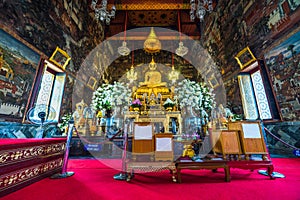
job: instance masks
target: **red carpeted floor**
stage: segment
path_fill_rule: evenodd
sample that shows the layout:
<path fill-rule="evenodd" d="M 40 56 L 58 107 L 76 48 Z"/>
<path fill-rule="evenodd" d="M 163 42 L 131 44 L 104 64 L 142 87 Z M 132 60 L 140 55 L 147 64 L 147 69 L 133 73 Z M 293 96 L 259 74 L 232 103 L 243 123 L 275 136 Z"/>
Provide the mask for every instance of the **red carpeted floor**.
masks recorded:
<path fill-rule="evenodd" d="M 1 200 L 36 200 L 40 199 L 47 200 L 111 200 L 126 199 L 135 200 L 139 199 L 144 200 L 197 200 L 201 199 L 206 200 L 275 200 L 279 199 L 288 200 L 300 200 L 300 175 L 299 171 L 300 163 L 300 158 L 276 158 L 272 159 L 274 165 L 275 171 L 284 174 L 286 178 L 278 178 L 270 181 L 269 177 L 258 174 L 257 170 L 253 171 L 238 169 L 231 169 L 231 182 L 224 182 L 224 171 L 220 169 L 215 173 L 209 170 L 182 170 L 182 183 L 172 183 L 170 172 L 166 171 L 153 173 L 135 174 L 135 177 L 130 182 L 114 180 L 113 176 L 119 172 L 119 171 L 106 166 L 98 160 L 94 159 L 69 159 L 68 170 L 76 173 L 71 177 L 63 179 L 45 179 L 3 197 Z"/>

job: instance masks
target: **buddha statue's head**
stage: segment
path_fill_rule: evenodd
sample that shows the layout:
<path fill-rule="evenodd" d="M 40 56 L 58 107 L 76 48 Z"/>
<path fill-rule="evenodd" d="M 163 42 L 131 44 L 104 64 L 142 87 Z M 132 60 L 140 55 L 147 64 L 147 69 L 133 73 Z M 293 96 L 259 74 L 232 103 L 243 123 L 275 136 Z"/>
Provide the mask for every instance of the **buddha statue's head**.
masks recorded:
<path fill-rule="evenodd" d="M 153 56 L 152 59 L 150 63 L 149 64 L 149 69 L 153 71 L 156 70 L 157 66 L 157 64 L 155 62 Z"/>

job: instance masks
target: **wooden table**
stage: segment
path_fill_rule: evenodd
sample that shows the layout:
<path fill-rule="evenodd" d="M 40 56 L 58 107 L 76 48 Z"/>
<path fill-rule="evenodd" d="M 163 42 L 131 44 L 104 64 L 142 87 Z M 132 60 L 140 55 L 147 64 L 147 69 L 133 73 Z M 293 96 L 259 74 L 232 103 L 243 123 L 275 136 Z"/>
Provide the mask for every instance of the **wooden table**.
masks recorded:
<path fill-rule="evenodd" d="M 207 160 L 200 162 L 196 162 L 189 160 L 179 160 L 175 162 L 178 183 L 181 183 L 181 170 L 184 169 L 198 170 L 203 169 L 207 169 L 216 170 L 219 168 L 223 168 L 225 173 L 225 181 L 228 182 L 230 181 L 230 175 L 229 168 L 226 161 L 222 160 Z"/>
<path fill-rule="evenodd" d="M 275 179 L 274 175 L 273 177 L 273 172 L 274 168 L 272 162 L 269 160 L 263 160 L 259 161 L 255 160 L 241 160 L 239 161 L 228 161 L 227 164 L 229 168 L 229 172 L 230 170 L 230 168 L 236 168 L 248 170 L 253 170 L 257 169 L 266 168 L 270 179 Z"/>

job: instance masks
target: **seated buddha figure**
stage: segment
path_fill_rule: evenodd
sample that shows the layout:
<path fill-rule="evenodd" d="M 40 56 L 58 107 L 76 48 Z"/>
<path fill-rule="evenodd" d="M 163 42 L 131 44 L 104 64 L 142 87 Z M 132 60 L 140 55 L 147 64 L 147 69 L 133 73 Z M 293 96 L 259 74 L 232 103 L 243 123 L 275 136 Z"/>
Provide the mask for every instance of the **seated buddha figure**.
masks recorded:
<path fill-rule="evenodd" d="M 153 87 L 157 87 L 166 86 L 166 82 L 161 82 L 161 74 L 160 72 L 156 70 L 157 65 L 156 64 L 154 61 L 153 57 L 152 60 L 149 64 L 149 68 L 150 70 L 145 73 L 145 80 L 144 82 L 140 82 L 139 85 L 142 86 Z"/>

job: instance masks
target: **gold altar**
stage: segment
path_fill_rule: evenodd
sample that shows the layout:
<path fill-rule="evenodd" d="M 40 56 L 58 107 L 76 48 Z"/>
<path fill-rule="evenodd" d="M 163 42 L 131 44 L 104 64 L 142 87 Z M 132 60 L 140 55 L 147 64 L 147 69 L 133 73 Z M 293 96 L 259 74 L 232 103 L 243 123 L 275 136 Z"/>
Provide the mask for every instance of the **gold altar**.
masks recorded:
<path fill-rule="evenodd" d="M 154 125 L 154 133 L 171 133 L 174 135 L 181 135 L 182 131 L 182 121 L 181 112 L 179 109 L 177 102 L 174 101 L 174 92 L 175 88 L 174 83 L 163 82 L 161 72 L 157 70 L 157 65 L 152 57 L 152 60 L 146 68 L 143 74 L 144 75 L 144 79 L 130 87 L 131 91 L 130 94 L 132 99 L 140 101 L 141 105 L 140 107 L 136 107 L 130 106 L 128 110 L 122 112 L 118 117 L 121 117 L 124 121 L 127 119 L 131 119 L 135 122 L 148 122 Z M 99 118 L 96 113 L 92 113 L 92 109 L 83 101 L 76 103 L 76 109 L 73 114 L 76 130 L 84 136 L 98 136 L 105 135 L 105 127 L 108 125 L 104 122 L 99 122 L 103 119 L 106 120 L 104 114 Z M 173 106 L 166 107 L 165 102 L 173 102 Z M 121 107 L 113 107 L 112 111 L 116 112 Z M 133 70 L 127 73 L 132 73 L 136 75 Z M 122 129 L 122 126 L 117 128 Z M 127 78 L 131 76 L 128 74 Z M 127 100 L 129 104 L 131 102 Z"/>
<path fill-rule="evenodd" d="M 176 105 L 168 109 L 164 107 L 164 103 L 169 99 L 174 99 L 174 85 L 169 88 L 166 82 L 162 82 L 162 76 L 160 72 L 156 70 L 157 66 L 152 57 L 152 60 L 149 64 L 149 68 L 145 75 L 144 82 L 140 82 L 137 88 L 133 88 L 132 98 L 140 100 L 142 105 L 137 112 L 131 109 L 124 114 L 124 119 L 134 119 L 135 122 L 148 122 L 153 123 L 155 127 L 154 131 L 155 133 L 172 132 L 177 134 L 181 134 L 182 130 L 181 125 L 182 124 L 181 113 L 178 109 L 178 106 Z M 176 125 L 176 130 L 172 130 L 172 120 Z"/>

